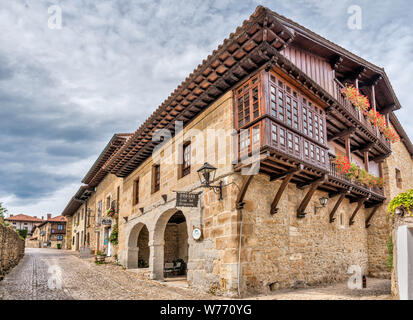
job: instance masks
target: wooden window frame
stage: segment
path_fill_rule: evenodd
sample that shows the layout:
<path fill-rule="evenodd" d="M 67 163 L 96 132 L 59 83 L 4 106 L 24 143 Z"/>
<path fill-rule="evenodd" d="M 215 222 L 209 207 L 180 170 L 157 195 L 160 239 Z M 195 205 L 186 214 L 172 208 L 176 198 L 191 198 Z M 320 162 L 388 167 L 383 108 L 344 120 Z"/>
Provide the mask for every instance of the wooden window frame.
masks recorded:
<path fill-rule="evenodd" d="M 182 178 L 190 174 L 191 170 L 191 154 L 192 150 L 191 147 L 191 143 L 189 140 L 182 145 L 182 157 L 181 155 L 182 164 L 180 164 L 180 167 L 179 172 L 180 170 L 179 178 Z M 186 156 L 188 156 L 187 160 L 186 157 Z M 188 155 L 187 153 L 188 151 Z"/>
<path fill-rule="evenodd" d="M 397 188 L 402 189 L 403 187 L 403 182 L 402 184 L 403 178 L 402 180 L 401 170 L 399 168 L 395 168 L 395 172 L 396 184 Z"/>
<path fill-rule="evenodd" d="M 160 164 L 156 164 L 152 166 L 152 194 L 158 192 L 160 189 Z"/>
<path fill-rule="evenodd" d="M 140 199 L 139 198 L 139 188 L 140 178 L 138 178 L 134 180 L 133 193 L 133 205 L 137 205 L 138 204 Z"/>
<path fill-rule="evenodd" d="M 234 114 L 235 126 L 238 130 L 243 127 L 249 124 L 260 117 L 263 114 L 262 109 L 262 84 L 261 80 L 262 78 L 260 72 L 243 83 L 234 90 Z M 242 108 L 239 107 L 242 102 Z M 247 99 L 244 98 L 247 96 Z"/>
<path fill-rule="evenodd" d="M 108 195 L 105 199 L 106 207 L 105 205 L 107 211 L 108 210 L 111 208 L 111 195 Z"/>

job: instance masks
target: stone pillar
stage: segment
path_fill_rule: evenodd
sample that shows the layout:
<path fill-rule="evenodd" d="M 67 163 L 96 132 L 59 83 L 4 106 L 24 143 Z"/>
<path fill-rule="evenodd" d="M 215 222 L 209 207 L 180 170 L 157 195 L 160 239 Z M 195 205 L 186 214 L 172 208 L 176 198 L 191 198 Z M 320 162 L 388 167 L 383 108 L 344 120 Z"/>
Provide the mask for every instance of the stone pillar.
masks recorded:
<path fill-rule="evenodd" d="M 161 280 L 161 282 L 164 278 L 164 241 L 163 243 L 157 244 L 153 244 L 153 243 L 149 245 L 150 249 L 149 265 L 150 271 L 150 278 L 153 280 Z"/>
<path fill-rule="evenodd" d="M 138 268 L 138 261 L 139 253 L 139 249 L 137 246 L 136 248 L 128 247 L 127 250 L 127 255 L 126 268 L 130 269 L 134 269 Z"/>

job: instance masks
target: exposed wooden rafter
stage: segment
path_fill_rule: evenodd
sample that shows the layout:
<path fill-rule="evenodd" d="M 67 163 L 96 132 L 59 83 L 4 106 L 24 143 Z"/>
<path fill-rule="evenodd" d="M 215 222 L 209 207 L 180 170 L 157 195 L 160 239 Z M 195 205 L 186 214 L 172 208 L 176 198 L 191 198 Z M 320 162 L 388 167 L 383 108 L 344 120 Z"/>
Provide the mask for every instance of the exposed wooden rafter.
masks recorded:
<path fill-rule="evenodd" d="M 357 214 L 363 205 L 365 201 L 369 199 L 369 197 L 363 197 L 365 198 L 358 199 L 356 208 L 355 209 L 352 215 L 349 220 L 349 225 L 351 226 L 353 225 L 355 221 L 354 220 Z"/>
<path fill-rule="evenodd" d="M 246 193 L 251 181 L 252 181 L 253 175 L 249 175 L 244 177 L 242 185 L 239 193 L 237 197 L 236 203 L 236 207 L 238 210 L 242 210 L 243 209 L 245 204 L 244 199 Z"/>
<path fill-rule="evenodd" d="M 349 128 L 344 130 L 336 134 L 335 135 L 328 138 L 328 141 L 333 141 L 339 139 L 343 137 L 345 137 L 355 132 L 356 130 L 356 128 L 355 127 L 351 127 Z"/>
<path fill-rule="evenodd" d="M 335 214 L 342 202 L 345 198 L 345 196 L 351 193 L 351 191 L 349 190 L 344 190 L 339 193 L 339 197 L 335 205 L 329 215 L 329 219 L 330 223 L 333 223 L 336 219 L 334 218 Z"/>
<path fill-rule="evenodd" d="M 382 203 L 381 203 L 374 206 L 372 211 L 368 217 L 365 222 L 365 227 L 368 228 L 370 227 L 370 222 L 373 217 L 377 211 L 382 205 Z"/>
<path fill-rule="evenodd" d="M 288 184 L 296 173 L 301 172 L 304 168 L 305 167 L 301 164 L 296 168 L 290 169 L 290 170 L 279 178 L 280 180 L 283 176 L 285 178 L 284 179 L 279 188 L 275 196 L 271 206 L 271 214 L 275 214 L 279 211 L 277 207 L 282 195 L 284 192 Z"/>
<path fill-rule="evenodd" d="M 327 180 L 327 175 L 323 175 L 322 177 L 318 179 L 313 181 L 309 184 L 310 188 L 309 190 L 303 199 L 297 210 L 297 218 L 304 218 L 306 215 L 305 211 L 313 195 L 319 186 Z"/>

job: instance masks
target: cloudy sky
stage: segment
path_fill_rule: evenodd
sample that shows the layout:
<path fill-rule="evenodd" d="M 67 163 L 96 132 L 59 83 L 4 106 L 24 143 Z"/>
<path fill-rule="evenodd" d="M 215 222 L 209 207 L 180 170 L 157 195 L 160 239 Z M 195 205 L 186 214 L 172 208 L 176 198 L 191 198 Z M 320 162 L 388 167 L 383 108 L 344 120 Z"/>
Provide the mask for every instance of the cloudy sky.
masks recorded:
<path fill-rule="evenodd" d="M 413 11 L 409 0 L 377 1 L 289 0 L 270 1 L 194 0 L 189 1 L 167 0 L 69 0 L 53 1 L 31 0 L 0 1 L 0 201 L 14 214 L 44 215 L 48 212 L 58 215 L 80 185 L 80 181 L 108 141 L 115 132 L 134 132 L 140 124 L 210 52 L 214 49 L 261 4 L 292 19 L 370 61 L 385 68 L 404 109 L 397 113 L 407 132 L 413 138 L 413 117 L 409 116 L 413 101 L 410 81 L 413 77 Z M 348 9 L 352 4 L 362 7 L 362 30 L 350 30 L 347 25 Z M 62 29 L 50 29 L 47 23 L 54 12 L 48 13 L 48 7 L 58 5 L 62 11 Z"/>

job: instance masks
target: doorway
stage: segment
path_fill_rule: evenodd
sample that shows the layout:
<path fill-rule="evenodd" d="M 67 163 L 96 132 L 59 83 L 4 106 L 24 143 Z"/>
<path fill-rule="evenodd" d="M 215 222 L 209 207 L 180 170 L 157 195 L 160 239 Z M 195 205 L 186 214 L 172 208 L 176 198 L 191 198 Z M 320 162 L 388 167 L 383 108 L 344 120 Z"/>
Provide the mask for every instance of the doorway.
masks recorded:
<path fill-rule="evenodd" d="M 178 211 L 171 216 L 166 225 L 164 233 L 164 278 L 175 278 L 186 279 L 188 256 L 188 236 L 186 219 L 182 211 Z"/>

